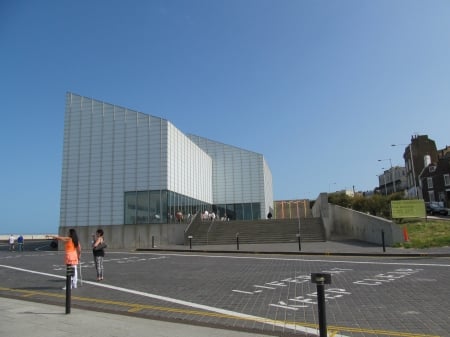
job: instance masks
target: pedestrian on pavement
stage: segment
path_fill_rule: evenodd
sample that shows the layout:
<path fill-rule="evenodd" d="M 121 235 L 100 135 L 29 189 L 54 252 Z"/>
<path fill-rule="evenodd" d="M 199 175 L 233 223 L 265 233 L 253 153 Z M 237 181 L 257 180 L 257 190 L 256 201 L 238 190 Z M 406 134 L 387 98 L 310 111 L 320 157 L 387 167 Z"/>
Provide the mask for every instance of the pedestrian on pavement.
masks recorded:
<path fill-rule="evenodd" d="M 18 247 L 18 251 L 22 252 L 23 251 L 24 243 L 24 239 L 22 235 L 19 235 L 18 240 L 17 238 Z"/>
<path fill-rule="evenodd" d="M 75 229 L 70 229 L 67 237 L 59 236 L 49 236 L 51 238 L 65 242 L 65 264 L 68 266 L 72 266 L 74 273 L 71 280 L 71 288 L 77 288 L 78 275 L 77 271 L 77 267 L 81 254 L 81 246 Z"/>
<path fill-rule="evenodd" d="M 104 233 L 102 229 L 98 229 L 96 232 L 94 240 L 92 247 L 93 247 L 93 252 L 95 265 L 97 276 L 97 281 L 103 281 L 104 277 L 104 273 L 103 260 L 104 260 L 106 244 L 104 238 Z"/>
<path fill-rule="evenodd" d="M 11 234 L 9 237 L 9 249 L 10 251 L 14 251 L 15 249 L 14 242 L 15 244 L 15 239 L 13 235 Z"/>

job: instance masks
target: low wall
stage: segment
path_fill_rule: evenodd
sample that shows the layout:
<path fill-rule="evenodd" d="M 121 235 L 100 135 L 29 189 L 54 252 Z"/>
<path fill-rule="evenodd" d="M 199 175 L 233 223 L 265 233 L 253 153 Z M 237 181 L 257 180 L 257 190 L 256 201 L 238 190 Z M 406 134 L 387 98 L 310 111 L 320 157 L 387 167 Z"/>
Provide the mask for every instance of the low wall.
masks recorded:
<path fill-rule="evenodd" d="M 312 211 L 314 217 L 322 217 L 326 232 L 326 237 L 328 241 L 332 235 L 343 236 L 367 242 L 378 244 L 382 245 L 382 231 L 384 231 L 385 245 L 391 246 L 397 243 L 404 242 L 403 232 L 401 227 L 389 220 L 328 203 L 328 197 L 327 193 L 321 193 L 315 202 Z"/>
<path fill-rule="evenodd" d="M 335 205 L 330 204 L 329 207 L 333 225 L 333 233 L 337 235 L 344 235 L 363 241 L 382 245 L 382 231 L 384 231 L 385 245 L 390 246 L 394 245 L 395 243 L 404 242 L 403 233 L 401 227 L 389 220 Z"/>
<path fill-rule="evenodd" d="M 99 227 L 104 231 L 104 237 L 109 248 L 120 249 L 152 248 L 152 240 L 156 248 L 160 245 L 184 245 L 184 231 L 187 224 L 181 223 L 174 223 L 172 224 L 153 224 L 131 225 L 108 225 L 98 227 L 96 226 L 78 226 L 70 227 L 76 230 L 83 249 L 90 249 L 92 242 L 92 237 Z M 59 227 L 59 236 L 67 236 L 69 227 Z"/>

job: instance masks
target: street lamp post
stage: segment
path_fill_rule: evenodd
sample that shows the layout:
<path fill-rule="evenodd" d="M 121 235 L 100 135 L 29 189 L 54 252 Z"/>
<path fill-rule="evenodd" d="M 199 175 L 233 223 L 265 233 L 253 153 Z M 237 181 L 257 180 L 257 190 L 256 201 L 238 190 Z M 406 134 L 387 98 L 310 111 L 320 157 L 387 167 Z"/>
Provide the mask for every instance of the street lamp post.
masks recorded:
<path fill-rule="evenodd" d="M 411 165 L 413 179 L 414 185 L 414 193 L 417 199 L 419 198 L 418 196 L 417 189 L 417 185 L 416 181 L 414 165 L 412 149 L 412 142 L 409 144 L 391 144 L 392 147 L 401 145 L 410 147 L 409 148 Z"/>
<path fill-rule="evenodd" d="M 379 162 L 384 161 L 385 161 L 389 160 L 390 164 L 390 171 L 391 179 L 393 186 L 393 192 L 396 193 L 396 186 L 395 175 L 395 171 L 393 171 L 393 168 L 391 158 L 386 158 L 388 159 L 378 159 Z"/>

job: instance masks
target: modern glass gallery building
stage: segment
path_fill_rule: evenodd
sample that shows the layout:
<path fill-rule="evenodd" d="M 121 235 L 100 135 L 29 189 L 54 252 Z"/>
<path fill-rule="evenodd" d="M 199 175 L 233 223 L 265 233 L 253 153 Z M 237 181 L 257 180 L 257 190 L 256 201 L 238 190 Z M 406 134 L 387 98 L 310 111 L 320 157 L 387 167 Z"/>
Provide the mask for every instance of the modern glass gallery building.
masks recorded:
<path fill-rule="evenodd" d="M 184 230 L 191 216 L 202 211 L 214 212 L 219 219 L 225 216 L 232 220 L 264 219 L 268 213 L 273 211 L 272 175 L 263 155 L 193 135 L 184 134 L 167 120 L 71 93 L 67 93 L 65 115 L 60 216 L 60 233 L 65 234 L 69 228 L 76 228 L 83 243 L 89 244 L 93 232 L 100 227 L 105 231 L 110 246 L 120 248 L 144 247 L 155 241 L 160 244 L 180 244 L 184 242 Z M 181 213 L 185 217 L 180 222 L 175 215 Z"/>

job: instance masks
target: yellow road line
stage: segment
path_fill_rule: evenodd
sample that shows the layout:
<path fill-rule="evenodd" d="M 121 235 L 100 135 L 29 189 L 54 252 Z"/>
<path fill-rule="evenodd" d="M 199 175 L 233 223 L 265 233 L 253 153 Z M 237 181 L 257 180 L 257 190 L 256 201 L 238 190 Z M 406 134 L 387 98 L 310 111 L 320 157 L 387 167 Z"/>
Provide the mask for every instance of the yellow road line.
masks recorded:
<path fill-rule="evenodd" d="M 103 299 L 75 296 L 71 296 L 73 300 L 77 300 L 83 302 L 97 303 L 123 307 L 128 308 L 127 312 L 132 313 L 138 312 L 142 310 L 150 310 L 177 313 L 189 315 L 203 316 L 256 322 L 268 324 L 273 323 L 290 324 L 296 326 L 298 325 L 315 329 L 319 329 L 318 324 L 303 322 L 291 322 L 269 319 L 259 319 L 242 317 L 212 312 L 187 309 L 166 307 L 151 305 L 130 303 L 126 302 Z M 352 332 L 379 335 L 384 335 L 394 337 L 441 337 L 437 335 L 422 334 L 385 330 L 378 330 L 329 325 L 327 328 L 329 337 L 334 337 L 336 334 L 344 332 Z M 5 291 L 14 292 L 22 294 L 22 297 L 30 297 L 38 295 L 59 298 L 65 298 L 65 294 L 59 294 L 33 290 L 26 290 L 0 287 L 0 291 Z"/>

